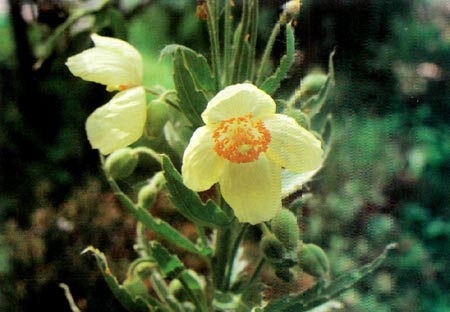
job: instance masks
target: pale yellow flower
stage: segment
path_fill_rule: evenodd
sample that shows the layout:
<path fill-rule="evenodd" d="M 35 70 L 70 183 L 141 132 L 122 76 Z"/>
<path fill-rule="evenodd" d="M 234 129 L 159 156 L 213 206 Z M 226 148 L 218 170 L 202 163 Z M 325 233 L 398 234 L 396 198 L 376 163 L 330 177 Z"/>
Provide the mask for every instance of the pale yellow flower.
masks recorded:
<path fill-rule="evenodd" d="M 317 169 L 322 164 L 322 153 L 321 142 L 305 129 L 300 126 L 290 117 L 275 113 L 276 105 L 272 98 L 254 85 L 246 83 L 230 86 L 219 92 L 208 104 L 202 115 L 205 125 L 195 131 L 183 156 L 182 173 L 185 185 L 195 191 L 205 191 L 218 181 L 223 198 L 232 208 L 239 221 L 254 224 L 270 220 L 281 207 L 281 171 L 283 167 L 293 172 L 302 173 Z"/>
<path fill-rule="evenodd" d="M 143 77 L 143 64 L 141 55 L 135 48 L 128 43 L 119 39 L 92 34 L 91 38 L 96 46 L 69 58 L 66 63 L 72 74 L 85 80 L 99 83 L 107 86 L 108 91 L 121 90 L 141 85 Z"/>
<path fill-rule="evenodd" d="M 106 85 L 109 91 L 122 91 L 117 94 L 106 104 L 95 110 L 88 118 L 86 122 L 86 130 L 89 142 L 94 149 L 99 149 L 102 154 L 109 154 L 117 149 L 125 147 L 133 143 L 142 136 L 146 118 L 146 96 L 144 87 L 142 87 L 143 65 L 141 56 L 137 50 L 126 42 L 119 39 L 92 34 L 91 38 L 96 46 L 69 58 L 66 63 L 72 74 L 86 80 Z"/>

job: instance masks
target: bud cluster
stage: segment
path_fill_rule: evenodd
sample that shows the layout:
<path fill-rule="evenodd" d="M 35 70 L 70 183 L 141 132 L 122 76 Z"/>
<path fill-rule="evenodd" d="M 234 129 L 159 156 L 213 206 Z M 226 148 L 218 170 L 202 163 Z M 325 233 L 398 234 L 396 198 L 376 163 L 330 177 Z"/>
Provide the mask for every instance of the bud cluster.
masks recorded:
<path fill-rule="evenodd" d="M 274 268 L 276 276 L 285 281 L 291 281 L 293 278 L 292 268 L 296 265 L 306 273 L 318 278 L 326 278 L 329 273 L 329 262 L 326 254 L 319 246 L 312 244 L 304 244 L 300 238 L 300 231 L 297 222 L 297 218 L 290 210 L 283 208 L 278 213 L 271 221 L 271 233 L 265 235 L 262 239 L 260 245 L 261 251 L 267 262 Z"/>

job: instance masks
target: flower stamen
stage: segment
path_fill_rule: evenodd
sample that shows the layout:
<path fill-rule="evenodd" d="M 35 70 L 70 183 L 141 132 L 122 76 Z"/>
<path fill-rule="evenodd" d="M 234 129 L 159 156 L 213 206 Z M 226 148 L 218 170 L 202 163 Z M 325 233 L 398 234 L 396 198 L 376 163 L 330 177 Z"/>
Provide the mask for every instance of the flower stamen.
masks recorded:
<path fill-rule="evenodd" d="M 252 112 L 244 116 L 236 117 L 221 121 L 217 128 L 213 132 L 213 138 L 215 143 L 214 150 L 220 156 L 234 163 L 247 163 L 258 159 L 260 153 L 265 152 L 267 149 L 271 139 L 270 133 L 264 125 L 263 121 L 252 119 Z"/>

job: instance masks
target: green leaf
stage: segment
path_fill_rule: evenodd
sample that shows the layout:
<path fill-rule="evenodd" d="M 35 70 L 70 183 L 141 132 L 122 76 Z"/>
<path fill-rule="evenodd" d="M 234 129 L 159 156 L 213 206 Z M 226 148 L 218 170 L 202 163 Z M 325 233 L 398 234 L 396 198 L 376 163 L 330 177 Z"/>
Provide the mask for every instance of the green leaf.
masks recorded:
<path fill-rule="evenodd" d="M 277 90 L 280 85 L 280 83 L 283 79 L 287 77 L 288 72 L 294 62 L 295 46 L 295 42 L 294 31 L 291 23 L 286 25 L 286 54 L 282 58 L 280 62 L 280 66 L 274 74 L 266 79 L 260 87 L 263 90 L 269 94 L 273 94 Z"/>
<path fill-rule="evenodd" d="M 389 254 L 397 247 L 397 244 L 390 244 L 384 249 L 383 253 L 372 262 L 353 271 L 343 274 L 327 284 L 326 280 L 321 280 L 313 286 L 305 291 L 295 296 L 286 296 L 278 300 L 272 302 L 264 308 L 264 312 L 300 312 L 307 311 L 328 301 L 339 295 L 352 287 L 358 282 L 380 267 Z"/>
<path fill-rule="evenodd" d="M 333 59 L 335 51 L 330 53 L 329 60 L 329 72 L 326 80 L 319 93 L 315 95 L 310 98 L 302 105 L 302 109 L 308 116 L 311 120 L 311 128 L 317 132 L 321 133 L 326 122 L 327 117 L 329 113 L 329 109 L 324 109 L 324 105 L 331 94 L 331 90 L 332 90 L 335 84 L 334 64 Z"/>
<path fill-rule="evenodd" d="M 180 101 L 179 107 L 194 127 L 197 127 L 203 124 L 201 114 L 206 107 L 208 100 L 212 98 L 215 93 L 214 88 L 214 79 L 211 74 L 209 66 L 205 57 L 197 53 L 193 50 L 181 45 L 168 45 L 160 52 L 160 58 L 171 54 L 173 61 L 174 71 L 173 75 L 175 87 Z"/>
<path fill-rule="evenodd" d="M 174 228 L 169 224 L 161 219 L 155 218 L 146 210 L 142 208 L 138 208 L 135 212 L 135 217 L 141 222 L 150 230 L 160 235 L 172 243 L 184 249 L 197 254 L 204 256 L 210 253 L 206 250 L 199 250 L 194 243 L 180 233 Z"/>
<path fill-rule="evenodd" d="M 161 272 L 164 278 L 172 279 L 178 276 L 184 269 L 184 264 L 179 260 L 177 256 L 170 254 L 169 251 L 158 242 L 156 241 L 152 241 L 151 244 L 152 257 L 158 265 L 158 268 Z"/>
<path fill-rule="evenodd" d="M 201 285 L 195 272 L 190 270 L 186 270 L 183 263 L 179 260 L 177 256 L 170 254 L 167 249 L 157 242 L 152 242 L 151 245 L 152 255 L 154 259 L 158 264 L 158 267 L 164 278 L 169 279 L 178 278 L 183 285 L 189 296 L 197 307 L 197 311 L 207 311 L 207 307 L 205 297 Z"/>
<path fill-rule="evenodd" d="M 164 173 L 167 183 L 166 185 L 170 193 L 170 198 L 175 207 L 187 218 L 198 225 L 209 227 L 221 227 L 228 226 L 232 221 L 213 201 L 209 200 L 204 204 L 199 197 L 197 193 L 187 188 L 184 184 L 181 176 L 174 167 L 168 156 L 163 156 L 162 160 Z"/>
<path fill-rule="evenodd" d="M 108 265 L 105 255 L 97 249 L 89 245 L 82 253 L 86 253 L 90 252 L 95 256 L 97 264 L 108 286 L 111 290 L 115 296 L 125 309 L 132 312 L 150 311 L 161 311 L 159 306 L 156 300 L 151 303 L 145 300 L 140 296 L 133 298 L 131 296 L 122 285 L 120 285 L 115 276 L 111 272 Z"/>
<path fill-rule="evenodd" d="M 108 181 L 115 192 L 115 195 L 119 200 L 136 219 L 142 223 L 145 227 L 166 239 L 177 246 L 194 253 L 204 256 L 210 254 L 209 250 L 198 249 L 196 245 L 170 225 L 161 219 L 155 218 L 145 209 L 137 206 L 131 201 L 129 197 L 124 194 L 110 175 L 107 174 Z"/>

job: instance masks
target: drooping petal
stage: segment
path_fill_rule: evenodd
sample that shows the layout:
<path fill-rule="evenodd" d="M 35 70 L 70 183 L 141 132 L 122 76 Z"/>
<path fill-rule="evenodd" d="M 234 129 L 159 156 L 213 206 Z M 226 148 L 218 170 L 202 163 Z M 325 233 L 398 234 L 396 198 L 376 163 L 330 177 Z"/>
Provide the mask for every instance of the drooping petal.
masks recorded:
<path fill-rule="evenodd" d="M 211 131 L 205 126 L 197 129 L 194 133 L 184 153 L 182 169 L 183 182 L 190 189 L 198 192 L 207 190 L 214 184 L 218 182 L 224 168 L 225 160 L 217 155 L 213 150 L 214 146 Z"/>
<path fill-rule="evenodd" d="M 232 208 L 236 216 L 240 222 L 247 222 L 251 224 L 257 224 L 272 219 L 281 207 L 281 168 L 269 160 L 262 153 L 257 161 L 239 164 L 227 162 L 223 173 L 219 181 L 222 195 L 226 201 Z"/>
<path fill-rule="evenodd" d="M 301 173 L 295 173 L 285 169 L 282 170 L 282 198 L 285 198 L 294 193 L 302 189 L 302 187 L 305 183 L 309 182 L 320 169 L 320 167 L 314 170 Z"/>
<path fill-rule="evenodd" d="M 142 85 L 143 68 L 142 59 L 140 54 L 136 49 L 126 42 L 115 38 L 104 37 L 94 34 L 91 37 L 95 44 L 95 47 L 84 51 L 74 56 L 68 58 L 66 64 L 73 75 L 77 76 L 85 80 L 107 85 L 109 90 L 117 90 Z"/>
<path fill-rule="evenodd" d="M 297 173 L 301 173 L 317 169 L 321 166 L 323 151 L 321 147 L 321 142 L 310 132 L 297 124 L 295 120 L 287 116 L 279 114 L 275 114 L 263 120 L 265 127 L 270 131 L 271 139 L 266 154 L 268 158 L 280 166 Z"/>
<path fill-rule="evenodd" d="M 276 109 L 276 105 L 273 99 L 268 94 L 249 83 L 242 84 L 238 84 L 227 87 L 218 93 L 208 104 L 206 109 L 202 114 L 203 121 L 207 124 L 215 124 L 233 117 L 240 117 L 252 113 L 253 118 L 258 119 L 270 114 L 274 114 Z"/>
<path fill-rule="evenodd" d="M 96 109 L 88 118 L 86 122 L 86 129 L 89 142 L 94 149 L 99 149 L 102 154 L 109 154 L 115 150 L 125 147 L 133 143 L 141 137 L 144 127 L 146 119 L 146 97 L 144 87 L 135 87 L 118 93 L 106 104 Z"/>

